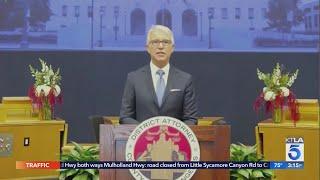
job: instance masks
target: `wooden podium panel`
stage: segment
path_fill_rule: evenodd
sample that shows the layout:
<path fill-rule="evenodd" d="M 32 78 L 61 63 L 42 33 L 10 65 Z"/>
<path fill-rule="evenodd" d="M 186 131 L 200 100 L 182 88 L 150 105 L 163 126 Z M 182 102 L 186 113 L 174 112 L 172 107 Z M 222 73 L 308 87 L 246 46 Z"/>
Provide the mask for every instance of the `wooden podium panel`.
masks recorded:
<path fill-rule="evenodd" d="M 269 161 L 286 161 L 286 144 L 285 139 L 289 137 L 302 137 L 304 140 L 304 169 L 283 169 L 275 170 L 275 175 L 278 180 L 286 180 L 288 179 L 293 180 L 310 179 L 314 180 L 319 179 L 319 124 L 312 124 L 308 123 L 304 124 L 303 122 L 297 123 L 295 127 L 292 122 L 278 123 L 273 123 L 271 119 L 260 122 L 256 128 L 256 139 L 258 146 L 258 153 L 264 155 L 264 158 Z"/>
<path fill-rule="evenodd" d="M 200 161 L 229 161 L 230 131 L 230 125 L 213 125 L 211 126 L 189 126 L 193 131 L 197 137 L 199 142 L 200 148 Z M 129 136 L 136 126 L 137 125 L 119 125 L 102 124 L 100 127 L 100 161 L 125 161 L 125 155 L 126 143 Z M 198 169 L 192 178 L 194 180 L 225 180 L 229 179 L 229 169 Z M 131 175 L 129 169 L 104 169 L 100 171 L 100 179 L 115 180 L 122 180 L 124 179 L 129 180 L 134 179 Z"/>
<path fill-rule="evenodd" d="M 2 141 L 11 148 L 6 152 L 3 147 L 0 147 L 0 179 L 40 179 L 57 178 L 60 173 L 56 170 L 32 169 L 21 170 L 16 168 L 16 161 L 60 161 L 60 148 L 62 144 L 62 137 L 66 127 L 65 121 L 61 120 L 53 120 L 39 121 L 41 120 L 31 121 L 23 120 L 21 121 L 17 120 L 15 121 L 12 120 L 8 121 L 0 122 L 0 142 Z"/>

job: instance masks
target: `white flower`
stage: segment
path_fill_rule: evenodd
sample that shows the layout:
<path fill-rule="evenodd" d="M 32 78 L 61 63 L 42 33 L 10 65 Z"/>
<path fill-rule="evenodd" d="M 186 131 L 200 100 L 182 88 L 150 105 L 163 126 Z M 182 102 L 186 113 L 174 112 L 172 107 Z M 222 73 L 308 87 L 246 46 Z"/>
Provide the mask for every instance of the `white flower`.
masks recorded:
<path fill-rule="evenodd" d="M 273 84 L 278 85 L 280 85 L 280 81 L 279 81 L 281 77 L 277 74 L 273 74 L 272 77 Z"/>
<path fill-rule="evenodd" d="M 273 85 L 274 84 L 278 86 L 280 85 L 280 81 L 279 81 L 281 77 L 281 71 L 279 63 L 278 64 L 277 62 L 276 67 L 273 71 L 272 76 Z"/>
<path fill-rule="evenodd" d="M 42 91 L 46 97 L 49 93 L 51 89 L 51 87 L 46 85 L 40 85 L 36 87 L 36 95 L 38 96 L 42 95 L 41 94 Z"/>
<path fill-rule="evenodd" d="M 279 63 L 276 64 L 275 75 L 278 77 L 282 76 L 281 75 L 281 71 Z"/>
<path fill-rule="evenodd" d="M 48 76 L 53 76 L 54 74 L 53 70 L 50 68 L 48 74 L 50 75 Z"/>
<path fill-rule="evenodd" d="M 258 77 L 260 80 L 264 80 L 266 76 L 264 73 L 262 73 L 257 67 L 257 73 Z"/>
<path fill-rule="evenodd" d="M 46 65 L 42 64 L 41 72 L 45 72 L 45 66 Z"/>
<path fill-rule="evenodd" d="M 272 91 L 266 91 L 268 92 L 264 93 L 264 100 L 267 101 L 271 101 L 275 99 L 276 94 Z"/>
<path fill-rule="evenodd" d="M 57 97 L 61 92 L 61 88 L 57 85 L 55 85 L 54 90 L 54 95 Z"/>
<path fill-rule="evenodd" d="M 268 89 L 268 87 L 264 87 L 263 89 L 263 93 L 265 93 Z"/>
<path fill-rule="evenodd" d="M 281 90 L 284 97 L 290 96 L 289 95 L 290 91 L 289 90 L 287 87 L 280 87 Z"/>
<path fill-rule="evenodd" d="M 291 87 L 297 77 L 299 70 L 295 70 L 297 71 L 290 77 L 288 83 L 287 81 L 287 86 L 290 87 Z"/>
<path fill-rule="evenodd" d="M 44 77 L 43 75 L 44 82 L 46 85 L 50 85 L 50 76 L 49 75 L 45 75 Z"/>
<path fill-rule="evenodd" d="M 41 72 L 46 72 L 50 69 L 49 68 L 46 64 L 47 63 L 43 62 L 41 63 L 42 67 Z"/>

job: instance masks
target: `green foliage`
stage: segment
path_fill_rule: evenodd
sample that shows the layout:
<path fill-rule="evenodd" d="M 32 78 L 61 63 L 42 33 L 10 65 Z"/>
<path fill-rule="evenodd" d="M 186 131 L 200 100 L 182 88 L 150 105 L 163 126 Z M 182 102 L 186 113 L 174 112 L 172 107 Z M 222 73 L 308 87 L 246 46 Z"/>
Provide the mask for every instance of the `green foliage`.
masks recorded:
<path fill-rule="evenodd" d="M 247 146 L 243 144 L 239 143 L 239 145 L 235 144 L 231 144 L 230 149 L 230 160 L 233 161 L 244 161 L 259 162 L 263 160 L 263 157 L 258 155 L 257 152 L 257 147 L 256 145 L 252 146 Z M 272 170 L 267 169 L 231 169 L 230 172 L 230 179 L 232 180 L 236 179 L 237 180 L 243 180 L 266 179 L 270 179 L 275 176 L 274 175 Z"/>
<path fill-rule="evenodd" d="M 55 73 L 51 65 L 49 67 L 46 62 L 40 58 L 39 59 L 39 60 L 41 64 L 41 71 L 38 70 L 34 68 L 30 65 L 29 66 L 30 71 L 32 75 L 35 79 L 35 85 L 37 86 L 42 85 L 46 85 L 52 87 L 53 87 L 56 85 L 60 85 L 61 77 L 60 73 L 60 69 L 59 67 Z"/>
<path fill-rule="evenodd" d="M 262 72 L 257 68 L 257 74 L 259 79 L 263 81 L 267 89 L 265 90 L 270 91 L 271 91 L 277 94 L 281 92 L 281 87 L 291 87 L 294 82 L 296 79 L 299 72 L 298 68 L 295 72 L 296 73 L 283 73 L 283 71 L 278 62 L 273 70 L 272 74 L 268 73 L 266 74 Z"/>
<path fill-rule="evenodd" d="M 61 155 L 61 161 L 98 161 L 99 159 L 99 151 L 97 146 L 92 146 L 88 148 L 84 148 L 80 145 L 75 142 L 72 142 L 73 146 L 74 144 L 74 149 L 71 149 L 69 153 Z M 59 179 L 63 179 L 84 180 L 91 179 L 94 180 L 98 180 L 99 178 L 99 171 L 96 169 L 61 169 L 60 172 Z"/>

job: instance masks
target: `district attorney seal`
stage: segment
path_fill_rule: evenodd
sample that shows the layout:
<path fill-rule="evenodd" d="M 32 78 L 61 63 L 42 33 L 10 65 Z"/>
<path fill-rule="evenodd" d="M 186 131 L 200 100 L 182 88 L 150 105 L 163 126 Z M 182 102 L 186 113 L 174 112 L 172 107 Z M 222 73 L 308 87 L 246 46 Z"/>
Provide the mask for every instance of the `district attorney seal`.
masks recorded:
<path fill-rule="evenodd" d="M 135 128 L 129 137 L 126 147 L 126 161 L 200 161 L 200 150 L 198 140 L 193 132 L 186 124 L 179 120 L 171 117 L 159 116 L 145 120 Z M 172 169 L 130 169 L 132 176 L 137 179 L 173 179 L 186 180 L 191 178 L 197 169 Z"/>

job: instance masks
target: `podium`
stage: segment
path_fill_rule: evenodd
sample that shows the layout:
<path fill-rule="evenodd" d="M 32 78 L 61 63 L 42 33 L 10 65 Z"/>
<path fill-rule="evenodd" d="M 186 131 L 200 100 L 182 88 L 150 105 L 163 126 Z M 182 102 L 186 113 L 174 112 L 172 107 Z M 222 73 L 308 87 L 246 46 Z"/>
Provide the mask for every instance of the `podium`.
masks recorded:
<path fill-rule="evenodd" d="M 59 172 L 55 170 L 33 169 L 28 169 L 24 170 L 16 169 L 16 161 L 59 161 L 61 148 L 66 143 L 67 135 L 67 131 L 68 127 L 64 120 L 39 120 L 37 114 L 35 116 L 32 111 L 31 100 L 27 97 L 3 97 L 0 106 L 0 163 L 1 167 L 0 172 L 0 179 L 54 179 L 59 176 Z"/>
<path fill-rule="evenodd" d="M 308 179 L 319 179 L 319 133 L 320 113 L 319 104 L 317 99 L 298 99 L 299 107 L 299 112 L 300 118 L 296 125 L 293 124 L 292 120 L 290 120 L 290 115 L 289 111 L 285 111 L 284 117 L 282 117 L 282 121 L 279 123 L 273 123 L 271 119 L 268 119 L 261 122 L 255 128 L 258 153 L 263 155 L 266 160 L 273 161 L 286 161 L 286 138 L 291 137 L 299 137 L 303 138 L 304 142 L 304 168 L 296 170 L 285 169 L 275 170 L 275 175 L 278 180 L 284 180 L 289 179 L 293 180 Z"/>
<path fill-rule="evenodd" d="M 285 169 L 275 170 L 275 173 L 277 180 L 285 180 L 289 179 L 293 180 L 308 179 L 319 179 L 319 124 L 310 124 L 298 123 L 295 127 L 292 122 L 286 122 L 277 124 L 273 123 L 271 119 L 260 122 L 256 128 L 256 138 L 258 146 L 258 153 L 263 154 L 266 160 L 273 161 L 285 161 L 286 144 L 285 139 L 288 137 L 303 137 L 304 141 L 304 169 L 299 169 L 295 170 L 289 169 Z"/>
<path fill-rule="evenodd" d="M 9 147 L 8 151 L 0 146 L 0 160 L 1 168 L 0 179 L 14 179 L 18 178 L 25 179 L 37 179 L 58 178 L 59 172 L 55 170 L 32 169 L 22 170 L 16 169 L 16 161 L 59 161 L 60 157 L 60 146 L 61 148 L 66 125 L 64 120 L 55 121 L 57 120 L 39 121 L 29 121 L 24 120 L 20 121 L 10 121 L 0 122 L 0 140 Z"/>
<path fill-rule="evenodd" d="M 189 126 L 193 131 L 197 137 L 199 142 L 200 148 L 200 161 L 229 161 L 230 131 L 230 125 L 211 125 L 209 126 Z M 136 125 L 123 125 L 101 124 L 100 127 L 100 161 L 125 161 L 125 155 L 126 143 L 128 138 L 133 130 L 135 129 Z M 215 180 L 229 180 L 229 169 L 198 169 L 192 178 L 194 180 L 202 180 L 206 179 Z M 100 171 L 100 179 L 117 180 L 124 179 L 129 180 L 134 179 L 131 175 L 129 169 L 104 169 Z"/>

